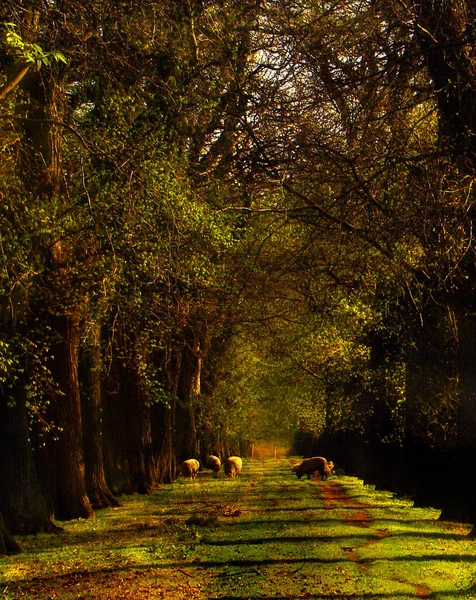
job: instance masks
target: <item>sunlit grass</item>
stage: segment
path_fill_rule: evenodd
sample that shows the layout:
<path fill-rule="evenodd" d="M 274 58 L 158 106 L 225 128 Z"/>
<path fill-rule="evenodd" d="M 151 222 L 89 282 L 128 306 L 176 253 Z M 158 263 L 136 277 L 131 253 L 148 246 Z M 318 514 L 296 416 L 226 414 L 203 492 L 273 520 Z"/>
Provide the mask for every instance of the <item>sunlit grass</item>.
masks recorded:
<path fill-rule="evenodd" d="M 11 600 L 94 598 L 98 600 L 139 598 L 206 599 L 261 598 L 384 598 L 399 600 L 422 597 L 450 600 L 458 598 L 476 598 L 476 544 L 466 537 L 470 525 L 444 524 L 438 521 L 438 511 L 431 509 L 414 509 L 410 501 L 363 485 L 360 480 L 350 477 L 332 477 L 327 482 L 297 480 L 290 470 L 293 459 L 245 461 L 243 473 L 238 479 L 216 478 L 205 472 L 194 481 L 180 479 L 172 485 L 165 485 L 149 496 L 123 497 L 121 507 L 99 511 L 93 519 L 61 523 L 65 531 L 58 535 L 39 535 L 19 539 L 25 551 L 19 555 L 0 559 L 0 598 Z"/>

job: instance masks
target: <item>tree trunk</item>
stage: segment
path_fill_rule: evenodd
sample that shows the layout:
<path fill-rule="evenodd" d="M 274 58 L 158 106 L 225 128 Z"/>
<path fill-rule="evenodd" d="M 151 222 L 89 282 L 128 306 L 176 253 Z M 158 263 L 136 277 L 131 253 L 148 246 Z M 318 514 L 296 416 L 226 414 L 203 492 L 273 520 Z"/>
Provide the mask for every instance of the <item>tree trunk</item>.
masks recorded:
<path fill-rule="evenodd" d="M 463 448 L 476 450 L 476 442 L 475 438 L 476 432 L 476 307 L 473 307 L 472 311 L 460 318 L 459 329 L 459 361 L 461 377 L 461 383 L 465 400 L 460 406 L 458 435 L 460 444 Z M 474 277 L 472 280 L 474 285 Z"/>
<path fill-rule="evenodd" d="M 193 332 L 188 332 L 182 351 L 181 367 L 177 389 L 177 394 L 178 398 L 176 420 L 176 431 L 175 444 L 177 456 L 182 460 L 198 457 L 198 446 L 195 413 L 195 402 L 200 393 L 201 354 L 199 341 L 194 336 Z"/>
<path fill-rule="evenodd" d="M 20 546 L 14 539 L 7 528 L 0 512 L 0 556 L 8 554 L 16 554 L 22 551 Z"/>
<path fill-rule="evenodd" d="M 90 517 L 93 513 L 87 494 L 85 482 L 85 471 L 82 441 L 81 408 L 78 373 L 79 344 L 80 340 L 78 309 L 71 314 L 51 316 L 52 325 L 57 338 L 52 350 L 52 370 L 53 377 L 59 388 L 54 400 L 53 411 L 56 425 L 61 428 L 57 442 L 51 442 L 51 457 L 54 457 L 55 489 L 55 515 L 60 520 L 67 520 Z"/>
<path fill-rule="evenodd" d="M 158 481 L 165 483 L 172 483 L 176 477 L 176 457 L 174 447 L 174 437 L 177 397 L 178 381 L 181 369 L 182 351 L 172 348 L 172 342 L 161 360 L 156 361 L 161 365 L 166 376 L 165 389 L 167 396 L 163 403 L 157 403 L 152 406 L 152 427 L 153 453 L 155 458 Z"/>
<path fill-rule="evenodd" d="M 51 373 L 58 390 L 51 396 L 53 421 L 60 430 L 57 442 L 50 441 L 48 455 L 52 463 L 49 467 L 54 487 L 52 491 L 56 518 L 63 520 L 92 516 L 93 512 L 86 493 L 81 433 L 81 421 L 78 373 L 78 361 L 80 340 L 79 329 L 81 306 L 81 277 L 79 277 L 75 244 L 71 237 L 59 228 L 50 230 L 48 236 L 43 236 L 43 245 L 36 250 L 41 253 L 44 265 L 41 281 L 43 286 L 36 299 L 36 309 L 44 318 L 54 337 L 51 353 Z M 63 171 L 62 158 L 62 134 L 57 124 L 64 119 L 67 95 L 64 85 L 64 70 L 51 66 L 47 73 L 31 71 L 22 79 L 20 86 L 25 94 L 26 102 L 22 105 L 26 118 L 22 120 L 24 142 L 19 163 L 20 172 L 25 188 L 36 202 L 36 208 L 42 213 L 57 215 L 59 207 L 66 208 L 67 196 L 62 194 Z M 40 26 L 33 15 L 34 29 Z"/>
<path fill-rule="evenodd" d="M 83 359 L 81 363 L 84 382 L 81 397 L 81 411 L 83 426 L 83 443 L 85 463 L 85 478 L 87 493 L 91 504 L 94 509 L 110 506 L 120 506 L 119 502 L 114 496 L 107 485 L 104 470 L 103 444 L 101 376 L 101 358 L 100 325 L 93 322 L 91 339 L 83 354 Z"/>
<path fill-rule="evenodd" d="M 473 313 L 459 318 L 458 336 L 459 348 L 458 359 L 462 398 L 459 405 L 458 422 L 458 447 L 455 456 L 455 466 L 452 470 L 455 479 L 450 500 L 445 505 L 440 516 L 440 520 L 463 521 L 472 523 L 476 521 L 476 480 L 468 474 L 473 472 L 476 455 L 476 443 L 475 439 L 476 429 L 476 315 L 473 309 Z"/>
<path fill-rule="evenodd" d="M 476 6 L 472 0 L 435 0 L 431 3 L 419 0 L 415 4 L 417 11 L 419 42 L 434 86 L 439 115 L 439 127 L 442 147 L 447 150 L 449 164 L 453 167 L 456 189 L 461 189 L 458 195 L 451 189 L 451 205 L 447 209 L 453 211 L 468 241 L 468 250 L 461 258 L 451 275 L 451 281 L 446 292 L 446 303 L 452 312 L 459 349 L 457 358 L 460 384 L 462 389 L 458 424 L 458 444 L 462 449 L 461 455 L 465 464 L 459 466 L 463 479 L 459 478 L 458 489 L 454 491 L 455 498 L 443 510 L 442 517 L 457 516 L 464 513 L 472 523 L 476 518 L 476 486 L 469 474 L 472 470 L 476 453 L 474 437 L 476 430 L 476 366 L 475 345 L 476 323 L 476 293 L 474 287 L 476 272 L 476 260 L 473 234 L 476 224 L 475 213 L 474 190 L 468 182 L 473 182 L 476 159 L 476 66 L 475 60 L 476 44 L 474 25 L 476 18 Z"/>
<path fill-rule="evenodd" d="M 106 415 L 107 421 L 108 465 L 110 470 L 115 492 L 145 494 L 150 492 L 153 482 L 154 467 L 152 456 L 151 411 L 141 379 L 139 351 L 136 346 L 137 341 L 123 341 L 111 368 L 107 389 L 107 406 Z"/>
<path fill-rule="evenodd" d="M 152 423 L 152 434 L 154 453 L 155 468 L 158 482 L 169 484 L 173 482 L 176 476 L 176 463 L 173 445 L 173 425 L 176 402 L 175 399 L 171 399 L 170 404 L 160 403 L 153 404 L 151 417 Z"/>
<path fill-rule="evenodd" d="M 0 396 L 0 511 L 3 515 L 6 527 L 14 534 L 34 534 L 40 532 L 49 532 L 58 530 L 51 519 L 44 496 L 38 481 L 32 454 L 27 411 L 23 394 L 23 386 L 15 385 L 15 397 L 13 402 L 5 396 Z"/>

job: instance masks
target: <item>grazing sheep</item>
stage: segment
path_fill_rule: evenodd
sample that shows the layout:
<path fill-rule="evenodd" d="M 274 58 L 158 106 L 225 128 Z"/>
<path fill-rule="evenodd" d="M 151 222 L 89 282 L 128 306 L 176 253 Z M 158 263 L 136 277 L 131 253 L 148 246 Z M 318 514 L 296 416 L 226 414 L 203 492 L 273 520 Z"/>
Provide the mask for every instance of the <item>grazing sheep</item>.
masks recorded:
<path fill-rule="evenodd" d="M 321 479 L 327 479 L 328 475 L 332 472 L 334 464 L 332 462 L 332 467 L 329 467 L 329 463 L 327 461 L 324 457 L 313 457 L 302 460 L 302 462 L 297 464 L 292 467 L 292 471 L 296 473 L 298 480 L 302 478 L 305 473 L 310 480 L 312 474 L 317 471 L 320 475 Z"/>
<path fill-rule="evenodd" d="M 195 459 L 190 459 L 182 462 L 178 470 L 178 472 L 187 477 L 191 479 L 196 479 L 197 475 L 200 465 L 199 461 Z"/>
<path fill-rule="evenodd" d="M 227 458 L 224 464 L 224 470 L 226 475 L 233 478 L 239 475 L 241 471 L 242 467 L 242 458 L 235 456 Z"/>
<path fill-rule="evenodd" d="M 221 461 L 218 457 L 213 455 L 209 455 L 207 458 L 206 464 L 207 468 L 211 469 L 215 477 L 217 477 L 220 470 L 221 465 Z"/>

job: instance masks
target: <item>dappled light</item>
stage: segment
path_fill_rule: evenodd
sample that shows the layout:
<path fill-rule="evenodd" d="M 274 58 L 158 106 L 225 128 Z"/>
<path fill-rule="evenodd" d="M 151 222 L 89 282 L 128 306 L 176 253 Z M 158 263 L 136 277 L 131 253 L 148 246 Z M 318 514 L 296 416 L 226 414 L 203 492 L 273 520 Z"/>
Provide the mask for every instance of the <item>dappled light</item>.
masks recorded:
<path fill-rule="evenodd" d="M 102 587 L 104 597 L 277 597 L 309 598 L 346 597 L 439 597 L 475 593 L 471 542 L 476 540 L 476 186 L 476 2 L 472 0 L 120 0 L 0 0 L 0 557 L 9 572 L 0 592 L 8 600 L 20 594 L 83 597 Z"/>
<path fill-rule="evenodd" d="M 222 474 L 216 479 L 210 472 L 198 480 L 188 480 L 162 487 L 147 497 L 122 497 L 122 507 L 105 509 L 95 519 L 68 523 L 62 535 L 32 536 L 24 540 L 26 553 L 2 563 L 6 597 L 36 598 L 59 597 L 65 600 L 81 597 L 93 597 L 99 600 L 139 597 L 216 599 L 323 598 L 341 597 L 410 599 L 416 597 L 456 598 L 470 590 L 476 574 L 476 547 L 467 537 L 469 526 L 441 522 L 435 509 L 416 509 L 408 499 L 397 499 L 389 492 L 375 490 L 354 477 L 332 475 L 327 481 L 316 478 L 303 482 L 294 478 L 287 459 L 249 460 L 245 461 L 240 478 L 230 479 Z"/>

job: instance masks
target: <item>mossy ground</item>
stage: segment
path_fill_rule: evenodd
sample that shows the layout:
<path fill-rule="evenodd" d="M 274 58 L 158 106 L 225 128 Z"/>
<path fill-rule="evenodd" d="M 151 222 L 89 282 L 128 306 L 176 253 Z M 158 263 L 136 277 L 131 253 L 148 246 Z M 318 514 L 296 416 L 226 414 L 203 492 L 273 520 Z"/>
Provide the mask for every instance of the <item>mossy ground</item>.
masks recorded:
<path fill-rule="evenodd" d="M 208 473 L 200 474 L 196 481 L 180 479 L 172 485 L 163 486 L 149 496 L 124 497 L 122 507 L 99 511 L 94 519 L 63 523 L 64 532 L 57 535 L 39 535 L 18 539 L 25 550 L 21 555 L 0 558 L 0 600 L 55 599 L 198 599 L 350 598 L 402 600 L 418 597 L 449 600 L 460 598 L 476 599 L 476 542 L 468 539 L 469 525 L 441 523 L 436 510 L 412 508 L 411 502 L 365 486 L 357 478 L 332 476 L 328 481 L 297 480 L 290 470 L 293 459 L 245 461 L 242 475 L 238 479 L 214 478 Z"/>

